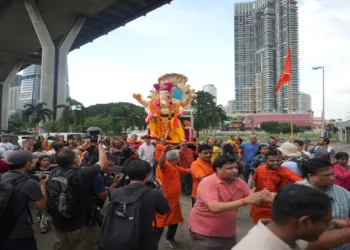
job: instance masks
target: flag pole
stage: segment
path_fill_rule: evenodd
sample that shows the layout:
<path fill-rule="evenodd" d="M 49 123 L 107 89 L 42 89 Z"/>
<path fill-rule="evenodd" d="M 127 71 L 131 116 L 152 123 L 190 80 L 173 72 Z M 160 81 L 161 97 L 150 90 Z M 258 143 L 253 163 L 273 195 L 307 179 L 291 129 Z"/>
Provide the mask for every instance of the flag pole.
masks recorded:
<path fill-rule="evenodd" d="M 288 105 L 289 109 L 290 121 L 291 137 L 293 138 L 293 143 L 294 141 L 293 130 L 293 126 L 292 109 L 292 98 L 291 87 L 291 83 L 289 80 L 288 85 Z"/>

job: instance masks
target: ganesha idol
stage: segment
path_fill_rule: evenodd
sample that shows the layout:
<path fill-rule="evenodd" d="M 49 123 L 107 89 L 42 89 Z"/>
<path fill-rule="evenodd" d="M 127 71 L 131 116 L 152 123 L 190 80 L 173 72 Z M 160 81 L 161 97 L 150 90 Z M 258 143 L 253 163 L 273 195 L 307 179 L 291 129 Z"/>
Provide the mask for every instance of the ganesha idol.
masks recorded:
<path fill-rule="evenodd" d="M 144 100 L 140 94 L 133 94 L 133 96 L 138 102 L 144 106 L 147 116 L 145 120 L 149 127 L 150 131 L 152 137 L 158 137 L 156 138 L 164 137 L 174 142 L 179 142 L 186 137 L 182 124 L 179 118 L 183 113 L 184 110 L 190 109 L 191 101 L 197 97 L 194 89 L 190 89 L 190 87 L 187 83 L 187 77 L 180 74 L 172 73 L 174 74 L 165 74 L 158 79 L 158 83 L 153 84 L 154 90 L 150 91 L 152 95 L 148 96 L 149 100 Z"/>

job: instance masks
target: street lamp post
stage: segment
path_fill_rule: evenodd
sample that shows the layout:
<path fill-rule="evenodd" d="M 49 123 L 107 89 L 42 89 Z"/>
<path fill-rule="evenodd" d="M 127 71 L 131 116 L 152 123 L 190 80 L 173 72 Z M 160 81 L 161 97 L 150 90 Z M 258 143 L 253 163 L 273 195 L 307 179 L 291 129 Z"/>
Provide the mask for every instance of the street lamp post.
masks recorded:
<path fill-rule="evenodd" d="M 322 69 L 322 73 L 323 83 L 322 88 L 323 92 L 322 97 L 322 124 L 321 133 L 321 137 L 324 137 L 325 135 L 325 89 L 324 72 L 324 66 L 317 66 L 319 67 L 314 67 L 311 69 L 316 70 Z"/>

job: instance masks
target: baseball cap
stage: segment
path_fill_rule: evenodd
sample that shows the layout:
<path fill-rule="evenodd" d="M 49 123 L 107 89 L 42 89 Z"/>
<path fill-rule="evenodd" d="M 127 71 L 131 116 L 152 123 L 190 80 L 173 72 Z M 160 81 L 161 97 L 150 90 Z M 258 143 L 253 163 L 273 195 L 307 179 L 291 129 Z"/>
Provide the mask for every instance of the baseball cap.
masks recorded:
<path fill-rule="evenodd" d="M 7 163 L 10 165 L 14 165 L 18 166 L 23 165 L 27 162 L 31 162 L 33 158 L 32 153 L 26 150 L 17 150 L 10 152 L 7 156 Z"/>

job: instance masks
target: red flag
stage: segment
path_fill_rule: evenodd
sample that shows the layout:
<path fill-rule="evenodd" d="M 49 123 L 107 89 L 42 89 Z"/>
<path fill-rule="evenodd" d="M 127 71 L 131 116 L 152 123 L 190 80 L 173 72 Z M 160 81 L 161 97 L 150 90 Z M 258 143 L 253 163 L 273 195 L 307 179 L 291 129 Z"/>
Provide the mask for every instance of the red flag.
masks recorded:
<path fill-rule="evenodd" d="M 290 48 L 288 48 L 286 60 L 284 65 L 284 69 L 283 73 L 280 77 L 280 78 L 276 86 L 276 90 L 275 93 L 277 94 L 279 91 L 282 85 L 288 83 L 291 79 L 291 52 Z"/>

